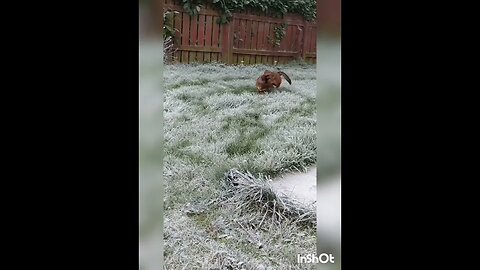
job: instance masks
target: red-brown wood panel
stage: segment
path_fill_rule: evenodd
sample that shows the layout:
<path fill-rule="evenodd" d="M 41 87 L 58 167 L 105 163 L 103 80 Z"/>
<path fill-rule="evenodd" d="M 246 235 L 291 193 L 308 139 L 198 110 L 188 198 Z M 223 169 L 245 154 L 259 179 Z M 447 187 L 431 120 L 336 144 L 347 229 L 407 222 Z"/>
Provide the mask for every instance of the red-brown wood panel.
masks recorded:
<path fill-rule="evenodd" d="M 269 47 L 268 40 L 268 36 L 270 32 L 270 25 L 271 23 L 267 21 L 268 22 L 264 22 L 264 27 L 263 44 L 262 49 L 267 50 Z"/>
<path fill-rule="evenodd" d="M 198 46 L 202 46 L 201 47 L 205 46 L 205 15 L 199 15 L 198 30 Z"/>
<path fill-rule="evenodd" d="M 182 13 L 182 21 L 183 19 L 182 26 L 182 46 L 186 46 L 189 45 L 190 31 L 190 16 L 186 13 Z M 184 63 L 188 63 L 188 53 L 187 51 L 183 51 L 182 53 L 182 57 L 181 62 Z"/>
<path fill-rule="evenodd" d="M 175 47 L 179 47 L 182 43 L 182 32 L 181 34 L 182 26 L 182 14 L 180 13 L 178 14 L 174 14 L 174 28 L 179 31 L 175 31 Z M 180 62 L 181 62 L 181 51 L 177 50 L 175 53 L 176 60 Z"/>
<path fill-rule="evenodd" d="M 251 39 L 251 20 L 246 20 L 245 26 L 244 41 L 244 47 L 242 48 L 249 49 L 250 49 L 251 43 L 250 45 Z"/>
<path fill-rule="evenodd" d="M 258 22 L 258 29 L 256 50 L 261 50 L 263 48 L 263 44 L 264 28 L 264 23 L 262 22 Z"/>
<path fill-rule="evenodd" d="M 190 20 L 190 30 L 189 45 L 191 46 L 195 46 L 197 42 L 198 34 L 198 26 L 197 19 L 198 21 L 198 16 L 192 16 Z"/>
<path fill-rule="evenodd" d="M 212 45 L 212 36 L 213 22 L 211 14 L 206 16 L 206 20 L 205 27 L 206 27 L 205 32 L 205 47 L 211 47 Z M 211 61 L 211 53 L 205 53 L 204 56 L 204 61 L 208 63 L 209 62 Z"/>
<path fill-rule="evenodd" d="M 304 31 L 306 31 L 304 34 L 303 48 L 302 48 L 304 52 L 305 53 L 303 54 L 308 53 L 308 47 L 310 43 L 310 33 L 308 31 L 308 26 L 304 28 Z"/>
<path fill-rule="evenodd" d="M 198 29 L 197 38 L 198 36 L 197 42 L 197 46 L 201 47 L 205 47 L 205 15 L 199 15 L 198 22 Z M 196 57 L 198 62 L 203 62 L 205 52 L 197 52 L 197 57 Z"/>
<path fill-rule="evenodd" d="M 268 26 L 268 33 L 266 36 L 266 40 L 265 49 L 270 51 L 275 50 L 278 48 L 274 45 L 275 39 L 274 30 L 275 24 L 269 23 Z"/>
<path fill-rule="evenodd" d="M 306 47 L 306 51 L 308 54 L 311 50 L 311 36 L 312 38 L 311 31 L 310 32 L 311 28 L 310 26 L 307 26 L 307 34 L 308 38 L 307 40 L 308 42 L 306 44 L 305 49 Z"/>
<path fill-rule="evenodd" d="M 259 28 L 258 21 L 252 21 L 251 28 L 251 38 L 250 49 L 255 50 L 256 50 L 257 46 L 258 29 Z"/>
<path fill-rule="evenodd" d="M 212 38 L 212 46 L 215 47 L 220 47 L 220 28 L 218 23 L 216 22 L 219 17 L 215 16 L 211 19 L 213 19 Z"/>
<path fill-rule="evenodd" d="M 245 44 L 246 36 L 246 20 L 242 19 L 240 21 L 240 39 L 239 48 L 246 48 Z"/>
<path fill-rule="evenodd" d="M 315 46 L 316 48 L 316 29 L 312 27 L 313 28 L 310 28 L 311 37 L 310 50 L 309 52 L 314 52 L 316 51 Z"/>
<path fill-rule="evenodd" d="M 234 48 L 239 48 L 240 40 L 240 20 L 236 18 L 235 17 L 233 21 L 234 23 L 234 42 L 233 44 Z"/>
<path fill-rule="evenodd" d="M 293 27 L 293 31 L 294 41 L 292 45 L 293 47 L 293 51 L 299 53 L 300 49 L 301 35 L 300 36 L 301 31 L 299 30 L 302 29 L 298 26 L 291 26 Z"/>
<path fill-rule="evenodd" d="M 258 21 L 252 21 L 251 26 L 251 36 L 250 49 L 252 50 L 256 50 L 257 45 L 258 27 Z M 251 58 L 250 63 L 254 64 L 257 63 L 255 55 L 251 55 L 250 58 Z"/>
<path fill-rule="evenodd" d="M 292 27 L 291 25 L 287 25 L 286 28 L 286 34 L 284 38 L 288 41 L 287 42 L 285 49 L 287 51 L 293 51 L 292 49 L 292 45 L 294 42 L 293 32 Z"/>

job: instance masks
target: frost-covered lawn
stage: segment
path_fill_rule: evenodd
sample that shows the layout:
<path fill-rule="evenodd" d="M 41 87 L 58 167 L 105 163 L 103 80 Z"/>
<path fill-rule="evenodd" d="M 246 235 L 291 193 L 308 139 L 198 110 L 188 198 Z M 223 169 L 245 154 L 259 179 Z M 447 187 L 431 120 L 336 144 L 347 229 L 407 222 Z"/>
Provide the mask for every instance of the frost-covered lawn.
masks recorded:
<path fill-rule="evenodd" d="M 235 208 L 217 203 L 208 204 L 219 200 L 224 194 L 223 181 L 225 172 L 234 168 L 242 172 L 248 171 L 257 177 L 273 177 L 289 171 L 302 171 L 316 163 L 316 70 L 314 65 L 296 65 L 280 66 L 281 70 L 288 74 L 292 81 L 292 86 L 284 81 L 280 90 L 264 95 L 257 94 L 254 81 L 266 69 L 273 69 L 266 66 L 228 66 L 220 64 L 202 65 L 166 65 L 164 73 L 165 86 L 164 95 L 164 125 L 165 243 L 165 262 L 167 269 L 262 269 L 305 269 L 306 265 L 297 265 L 296 254 L 316 253 L 315 227 L 300 226 L 291 222 L 278 222 L 273 219 L 260 220 L 261 215 L 240 213 Z"/>
<path fill-rule="evenodd" d="M 235 67 L 219 65 L 191 65 L 165 66 L 164 112 L 162 117 L 162 99 L 160 79 L 160 52 L 158 44 L 143 44 L 141 48 L 140 83 L 140 134 L 141 138 L 140 209 L 140 245 L 141 269 L 159 269 L 162 215 L 161 202 L 164 198 L 164 223 L 165 263 L 166 269 L 310 269 L 315 265 L 296 265 L 296 254 L 316 253 L 316 231 L 314 227 L 295 224 L 284 219 L 280 222 L 255 209 L 249 212 L 239 211 L 246 206 L 224 203 L 224 173 L 231 169 L 248 170 L 256 175 L 275 176 L 287 171 L 316 165 L 319 176 L 337 173 L 340 167 L 340 119 L 339 44 L 322 44 L 321 61 L 317 73 L 314 66 L 291 65 L 280 68 L 292 78 L 292 86 L 284 82 L 281 92 L 275 92 L 265 95 L 257 95 L 254 80 L 269 67 L 261 66 Z M 163 175 L 166 198 L 161 197 L 159 176 L 162 172 L 161 162 L 163 157 L 164 162 Z M 162 130 L 165 138 L 164 151 L 165 157 L 160 156 Z M 316 77 L 319 83 L 319 91 L 316 96 Z M 315 122 L 317 110 L 319 121 Z M 315 144 L 316 135 L 320 138 Z"/>

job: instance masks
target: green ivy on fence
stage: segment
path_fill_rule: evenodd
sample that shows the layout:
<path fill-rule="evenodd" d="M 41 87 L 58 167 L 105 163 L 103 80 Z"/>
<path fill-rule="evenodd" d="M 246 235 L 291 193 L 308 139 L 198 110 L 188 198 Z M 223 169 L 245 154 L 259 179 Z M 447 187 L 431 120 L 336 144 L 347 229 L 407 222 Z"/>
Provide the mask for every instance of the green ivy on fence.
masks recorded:
<path fill-rule="evenodd" d="M 274 34 L 274 38 L 269 37 L 269 41 L 275 46 L 280 46 L 280 43 L 286 34 L 286 29 L 287 25 L 284 23 L 283 23 L 280 25 L 275 26 L 273 30 Z"/>
<path fill-rule="evenodd" d="M 213 6 L 220 11 L 221 16 L 217 22 L 220 24 L 225 24 L 229 23 L 233 12 L 242 11 L 249 9 L 254 9 L 259 10 L 273 16 L 282 16 L 288 13 L 293 13 L 302 15 L 303 18 L 308 21 L 313 21 L 316 17 L 316 0 L 181 0 L 184 9 L 192 16 L 197 15 L 202 8 L 202 4 L 209 3 L 213 3 Z"/>

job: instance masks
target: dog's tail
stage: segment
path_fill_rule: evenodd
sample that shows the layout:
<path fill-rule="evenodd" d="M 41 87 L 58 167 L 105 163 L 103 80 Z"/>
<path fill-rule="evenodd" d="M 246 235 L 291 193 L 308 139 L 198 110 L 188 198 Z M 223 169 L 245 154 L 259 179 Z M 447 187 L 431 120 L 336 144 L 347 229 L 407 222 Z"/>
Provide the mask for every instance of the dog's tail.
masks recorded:
<path fill-rule="evenodd" d="M 282 72 L 283 71 L 278 71 L 278 73 L 286 79 L 291 86 L 291 80 L 286 73 Z"/>

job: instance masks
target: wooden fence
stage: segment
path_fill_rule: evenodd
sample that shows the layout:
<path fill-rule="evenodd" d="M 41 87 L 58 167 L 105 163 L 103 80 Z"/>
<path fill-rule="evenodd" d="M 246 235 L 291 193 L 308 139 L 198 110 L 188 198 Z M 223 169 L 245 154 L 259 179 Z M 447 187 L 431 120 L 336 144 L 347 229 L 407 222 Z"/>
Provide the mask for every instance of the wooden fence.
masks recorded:
<path fill-rule="evenodd" d="M 254 11 L 247 11 L 239 13 L 234 13 L 230 23 L 223 25 L 218 24 L 217 20 L 220 16 L 219 12 L 208 5 L 201 9 L 198 16 L 191 16 L 174 0 L 164 0 L 164 12 L 168 10 L 180 12 L 173 17 L 172 26 L 177 29 L 175 47 L 175 61 L 180 63 L 205 62 L 222 62 L 232 64 L 253 64 L 257 63 L 272 64 L 276 61 L 281 64 L 298 59 L 303 59 L 307 63 L 316 63 L 316 22 L 307 22 L 300 15 L 288 14 L 281 18 L 275 18 L 262 15 Z M 274 29 L 284 24 L 286 34 L 277 47 L 274 43 Z"/>

